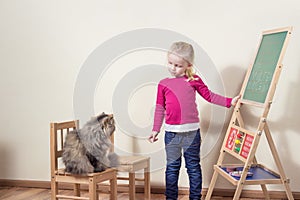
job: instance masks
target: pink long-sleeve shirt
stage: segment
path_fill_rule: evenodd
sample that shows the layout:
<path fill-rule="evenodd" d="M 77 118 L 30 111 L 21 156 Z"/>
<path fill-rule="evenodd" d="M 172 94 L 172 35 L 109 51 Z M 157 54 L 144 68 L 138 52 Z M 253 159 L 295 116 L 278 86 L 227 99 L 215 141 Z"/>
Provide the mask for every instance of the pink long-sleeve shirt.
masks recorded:
<path fill-rule="evenodd" d="M 165 123 L 171 125 L 179 125 L 199 122 L 198 112 L 196 102 L 196 91 L 206 100 L 211 103 L 230 108 L 231 104 L 232 98 L 228 98 L 211 92 L 198 75 L 194 75 L 195 80 L 188 80 L 186 76 L 175 78 L 167 78 L 160 81 L 158 85 L 157 94 L 156 105 L 154 117 L 153 131 L 159 132 L 161 128 L 164 117 L 165 119 Z"/>

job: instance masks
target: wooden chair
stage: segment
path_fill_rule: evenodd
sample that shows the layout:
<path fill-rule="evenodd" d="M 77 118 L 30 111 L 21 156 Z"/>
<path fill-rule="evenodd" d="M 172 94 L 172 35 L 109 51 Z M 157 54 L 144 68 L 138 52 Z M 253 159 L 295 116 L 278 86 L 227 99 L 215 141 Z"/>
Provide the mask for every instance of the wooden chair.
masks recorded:
<path fill-rule="evenodd" d="M 117 167 L 118 171 L 119 172 L 122 172 L 122 177 L 118 172 L 117 178 L 117 180 L 124 180 L 128 181 L 127 187 L 128 186 L 129 188 L 129 199 L 131 200 L 135 200 L 136 190 L 136 186 L 135 181 L 140 181 L 144 183 L 144 199 L 150 200 L 151 198 L 150 174 L 150 157 L 142 156 L 125 156 L 119 155 L 120 159 L 120 164 L 118 168 Z M 143 171 L 143 178 L 140 178 L 136 177 L 136 173 L 140 171 Z M 114 134 L 111 138 L 112 142 L 113 144 L 114 142 Z M 128 176 L 124 175 L 128 174 Z"/>
<path fill-rule="evenodd" d="M 141 156 L 120 156 L 120 166 L 118 167 L 118 171 L 120 172 L 124 172 L 129 173 L 127 177 L 122 176 L 122 177 L 118 175 L 117 178 L 119 180 L 128 180 L 129 192 L 129 199 L 131 200 L 135 200 L 136 189 L 136 185 L 135 183 L 136 181 L 140 181 L 144 182 L 144 199 L 150 200 L 151 198 L 150 173 L 150 159 L 149 157 Z M 143 170 L 144 177 L 142 178 L 138 178 L 135 176 L 138 171 L 141 171 L 139 170 Z"/>
<path fill-rule="evenodd" d="M 59 167 L 59 163 L 62 158 L 63 147 L 65 136 L 68 132 L 77 128 L 79 123 L 78 124 L 78 120 L 59 123 L 51 123 L 50 134 L 50 145 L 51 167 L 51 200 L 64 199 L 87 199 L 94 200 L 98 199 L 97 186 L 100 183 L 106 181 L 110 182 L 110 200 L 116 200 L 117 196 L 117 170 L 112 168 L 106 170 L 102 172 L 96 173 L 90 173 L 86 175 L 76 175 L 65 172 L 63 168 L 61 170 Z M 74 191 L 74 195 L 70 196 L 64 195 L 59 194 L 58 189 L 59 183 L 69 184 L 73 185 Z M 89 197 L 80 197 L 80 185 L 82 184 L 88 185 L 88 189 Z"/>

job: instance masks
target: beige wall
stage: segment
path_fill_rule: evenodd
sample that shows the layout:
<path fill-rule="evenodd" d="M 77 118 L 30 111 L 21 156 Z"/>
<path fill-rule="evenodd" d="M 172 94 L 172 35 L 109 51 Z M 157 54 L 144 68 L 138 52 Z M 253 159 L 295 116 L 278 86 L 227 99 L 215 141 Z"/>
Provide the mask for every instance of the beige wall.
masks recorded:
<path fill-rule="evenodd" d="M 295 26 L 284 61 L 284 68 L 275 95 L 275 100 L 268 117 L 269 125 L 287 176 L 291 178 L 292 191 L 300 191 L 300 174 L 295 172 L 300 167 L 300 159 L 297 155 L 300 138 L 299 110 L 300 87 L 300 62 L 299 58 L 300 46 L 300 2 L 295 0 L 238 1 L 234 0 L 224 1 L 137 1 L 90 1 L 68 0 L 58 1 L 18 0 L 0 0 L 0 64 L 1 68 L 0 79 L 0 110 L 0 179 L 41 180 L 49 180 L 49 122 L 72 119 L 78 117 L 73 106 L 74 92 L 78 86 L 78 75 L 91 54 L 108 41 L 127 32 L 147 28 L 173 32 L 195 41 L 203 50 L 202 54 L 207 60 L 199 60 L 199 64 L 203 63 L 211 66 L 198 66 L 200 70 L 212 66 L 217 73 L 217 82 L 211 81 L 209 71 L 204 73 L 205 79 L 224 95 L 233 96 L 239 92 L 245 73 L 253 57 L 262 31 L 285 26 Z M 116 146 L 120 152 L 135 153 L 152 156 L 152 184 L 163 186 L 164 168 L 163 133 L 156 144 L 149 144 L 145 138 L 150 132 L 153 115 L 153 107 L 156 95 L 155 80 L 150 83 L 138 82 L 128 99 L 118 99 L 114 105 L 112 101 L 116 88 L 122 79 L 132 72 L 140 75 L 137 69 L 144 65 L 163 65 L 165 61 L 165 52 L 157 49 L 143 49 L 130 52 L 125 51 L 112 60 L 108 68 L 97 81 L 96 89 L 92 95 L 94 105 L 90 105 L 95 113 L 103 111 L 112 112 L 121 107 L 116 104 L 129 104 L 116 120 L 118 124 Z M 198 98 L 201 121 L 201 128 L 204 143 L 202 147 L 202 161 L 204 180 L 204 187 L 208 187 L 212 173 L 212 166 L 217 160 L 220 147 L 231 111 L 211 105 Z M 265 139 L 263 139 L 257 152 L 257 157 L 263 164 L 276 169 Z M 138 133 L 128 133 L 127 127 L 122 124 L 122 120 L 129 120 L 132 126 L 145 130 Z M 188 181 L 184 168 L 180 180 L 180 186 L 187 187 Z M 219 179 L 218 187 L 232 187 L 226 181 Z M 251 120 L 251 109 L 245 120 Z M 162 72 L 158 76 L 166 74 L 165 68 L 161 68 Z M 282 191 L 283 187 L 271 187 Z M 128 115 L 128 119 L 121 118 Z"/>

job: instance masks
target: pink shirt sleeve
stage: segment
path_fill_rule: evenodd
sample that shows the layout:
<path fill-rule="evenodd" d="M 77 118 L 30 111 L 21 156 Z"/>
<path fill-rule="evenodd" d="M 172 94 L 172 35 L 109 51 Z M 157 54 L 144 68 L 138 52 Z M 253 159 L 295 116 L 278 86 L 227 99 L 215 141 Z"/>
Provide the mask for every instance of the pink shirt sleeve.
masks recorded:
<path fill-rule="evenodd" d="M 165 97 L 163 89 L 164 86 L 160 85 L 162 84 L 158 84 L 157 95 L 155 110 L 154 117 L 154 122 L 152 131 L 156 131 L 159 132 L 163 123 L 164 118 L 165 114 Z"/>
<path fill-rule="evenodd" d="M 204 83 L 200 77 L 196 76 L 196 80 L 192 81 L 191 82 L 191 83 L 193 86 L 202 97 L 207 101 L 211 103 L 229 108 L 231 105 L 232 98 L 228 98 L 220 95 L 218 94 L 216 94 L 209 90 L 205 83 Z"/>

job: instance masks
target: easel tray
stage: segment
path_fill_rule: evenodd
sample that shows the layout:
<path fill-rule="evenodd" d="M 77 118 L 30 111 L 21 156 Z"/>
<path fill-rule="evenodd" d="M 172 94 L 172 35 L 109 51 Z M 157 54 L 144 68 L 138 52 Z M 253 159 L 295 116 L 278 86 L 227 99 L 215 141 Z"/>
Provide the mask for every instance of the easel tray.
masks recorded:
<path fill-rule="evenodd" d="M 253 164 L 248 171 L 248 172 L 244 185 L 248 185 L 267 184 L 282 184 L 282 182 L 279 174 L 275 172 L 260 164 Z M 240 180 L 240 177 L 231 172 L 237 172 L 242 173 L 243 169 L 244 166 L 232 165 L 228 165 L 220 166 L 214 165 L 215 169 L 219 171 L 222 176 L 230 181 L 233 185 L 237 185 L 239 180 Z"/>

